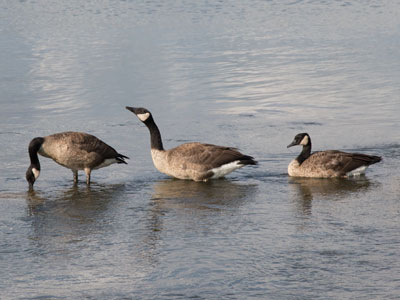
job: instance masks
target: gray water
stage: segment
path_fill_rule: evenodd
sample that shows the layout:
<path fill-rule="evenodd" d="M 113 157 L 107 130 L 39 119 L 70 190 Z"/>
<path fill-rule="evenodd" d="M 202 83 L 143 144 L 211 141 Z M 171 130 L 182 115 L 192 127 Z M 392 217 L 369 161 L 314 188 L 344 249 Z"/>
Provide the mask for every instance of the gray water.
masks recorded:
<path fill-rule="evenodd" d="M 158 1 L 83 1 L 1 0 L 0 5 L 0 206 L 0 299 L 372 299 L 398 299 L 400 295 L 400 5 L 398 1 L 301 1 L 228 1 Z M 133 114 L 123 108 L 127 105 L 147 107 L 151 111 L 161 130 L 166 149 L 188 141 L 198 141 L 237 147 L 259 161 L 259 166 L 242 168 L 223 179 L 205 183 L 174 180 L 158 172 L 151 162 L 148 131 Z M 24 176 L 29 163 L 27 147 L 31 138 L 68 130 L 82 131 L 94 134 L 130 158 L 129 165 L 115 165 L 92 172 L 92 185 L 88 188 L 81 173 L 79 185 L 74 186 L 71 172 L 48 159 L 41 157 L 42 171 L 33 192 L 29 192 Z M 314 150 L 335 149 L 380 155 L 384 161 L 369 168 L 366 176 L 347 180 L 295 179 L 286 176 L 287 165 L 301 149 L 286 147 L 298 132 L 309 132 Z"/>

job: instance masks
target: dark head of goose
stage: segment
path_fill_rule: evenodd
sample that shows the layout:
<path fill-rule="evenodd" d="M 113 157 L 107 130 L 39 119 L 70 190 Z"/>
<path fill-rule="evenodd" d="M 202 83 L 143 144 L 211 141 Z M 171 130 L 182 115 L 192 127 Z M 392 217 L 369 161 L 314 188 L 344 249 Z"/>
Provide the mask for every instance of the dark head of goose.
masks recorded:
<path fill-rule="evenodd" d="M 311 140 L 309 134 L 307 133 L 300 133 L 295 136 L 293 141 L 287 146 L 287 148 L 292 147 L 298 145 L 307 146 L 311 144 Z"/>
<path fill-rule="evenodd" d="M 148 121 L 152 120 L 152 116 L 150 110 L 149 112 L 146 108 L 138 107 L 140 108 L 131 107 L 127 106 L 126 109 L 134 113 L 139 119 L 141 121 L 144 123 L 145 123 Z"/>
<path fill-rule="evenodd" d="M 35 182 L 38 178 L 40 174 L 41 167 L 37 156 L 37 153 L 44 142 L 44 138 L 42 137 L 37 137 L 33 139 L 32 140 L 29 145 L 29 154 L 31 163 L 26 172 L 26 179 L 29 184 L 29 187 L 32 188 Z"/>

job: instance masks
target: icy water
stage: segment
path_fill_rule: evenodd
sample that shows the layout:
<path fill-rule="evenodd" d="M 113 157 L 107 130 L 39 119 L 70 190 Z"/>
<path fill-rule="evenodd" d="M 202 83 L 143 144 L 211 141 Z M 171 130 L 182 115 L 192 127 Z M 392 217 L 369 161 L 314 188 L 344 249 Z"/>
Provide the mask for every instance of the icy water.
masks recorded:
<path fill-rule="evenodd" d="M 1 0 L 0 5 L 0 287 L 1 299 L 398 299 L 400 295 L 400 6 L 399 1 L 294 1 L 184 1 L 83 1 Z M 259 166 L 242 168 L 223 179 L 205 183 L 174 180 L 158 172 L 151 162 L 148 131 L 133 114 L 123 108 L 127 105 L 145 107 L 151 110 L 163 136 L 166 149 L 190 140 L 237 147 L 259 161 Z M 42 171 L 33 192 L 29 192 L 24 176 L 29 163 L 27 148 L 31 138 L 68 130 L 82 131 L 94 134 L 130 158 L 128 165 L 115 165 L 92 172 L 92 185 L 88 188 L 81 173 L 79 185 L 73 186 L 72 172 L 41 156 Z M 380 155 L 384 161 L 369 168 L 366 177 L 347 180 L 294 179 L 287 176 L 287 166 L 301 149 L 286 147 L 298 132 L 309 132 L 314 150 L 335 149 Z"/>

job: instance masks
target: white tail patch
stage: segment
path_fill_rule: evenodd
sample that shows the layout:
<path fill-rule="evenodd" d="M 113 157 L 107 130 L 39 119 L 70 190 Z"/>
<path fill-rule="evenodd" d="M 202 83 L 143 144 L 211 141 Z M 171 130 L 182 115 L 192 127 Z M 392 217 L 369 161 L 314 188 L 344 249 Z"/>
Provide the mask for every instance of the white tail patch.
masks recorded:
<path fill-rule="evenodd" d="M 309 142 L 309 138 L 306 134 L 300 143 L 300 145 L 307 145 Z"/>
<path fill-rule="evenodd" d="M 138 114 L 137 113 L 137 117 L 143 122 L 147 120 L 149 118 L 150 114 L 151 113 L 146 112 L 148 113 Z"/>
<path fill-rule="evenodd" d="M 40 171 L 35 168 L 32 168 L 32 172 L 34 175 L 35 180 L 39 178 L 40 175 Z"/>
<path fill-rule="evenodd" d="M 362 166 L 358 168 L 351 171 L 347 173 L 346 174 L 347 177 L 358 176 L 359 176 L 365 173 L 365 172 L 368 167 L 369 166 Z"/>
<path fill-rule="evenodd" d="M 211 170 L 214 174 L 211 178 L 213 179 L 222 177 L 234 171 L 235 170 L 240 168 L 244 166 L 243 164 L 240 164 L 240 161 L 235 161 L 230 163 L 219 166 L 221 167 L 211 169 Z"/>
<path fill-rule="evenodd" d="M 105 167 L 106 167 L 112 164 L 117 163 L 117 160 L 113 158 L 111 159 L 105 159 L 104 162 L 94 168 L 95 169 L 99 169 Z"/>

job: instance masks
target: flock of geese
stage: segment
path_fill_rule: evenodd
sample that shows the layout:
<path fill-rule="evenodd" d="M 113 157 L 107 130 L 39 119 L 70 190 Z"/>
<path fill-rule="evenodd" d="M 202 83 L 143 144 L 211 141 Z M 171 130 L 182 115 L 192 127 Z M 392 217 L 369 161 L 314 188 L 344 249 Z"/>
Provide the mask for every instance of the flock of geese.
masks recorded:
<path fill-rule="evenodd" d="M 220 178 L 246 165 L 256 165 L 257 163 L 252 156 L 242 154 L 235 148 L 195 142 L 183 144 L 168 150 L 164 150 L 160 132 L 150 111 L 144 108 L 125 107 L 136 115 L 140 121 L 144 123 L 149 130 L 151 141 L 151 154 L 154 165 L 161 172 L 179 179 L 187 179 L 197 181 L 207 181 L 211 179 Z M 30 165 L 26 173 L 26 178 L 31 189 L 39 176 L 41 168 L 39 163 L 38 154 L 52 159 L 57 163 L 73 171 L 74 182 L 78 182 L 78 171 L 83 170 L 86 175 L 86 183 L 90 185 L 91 171 L 116 163 L 125 164 L 128 157 L 119 153 L 113 148 L 94 136 L 86 133 L 76 132 L 63 132 L 47 136 L 33 138 L 29 145 Z M 293 141 L 288 147 L 299 145 L 303 147 L 302 152 L 288 166 L 288 176 L 321 178 L 342 177 L 349 177 L 363 174 L 368 166 L 381 161 L 381 157 L 356 153 L 349 153 L 335 150 L 321 151 L 311 153 L 311 137 L 306 133 L 301 133 L 296 135 Z"/>

